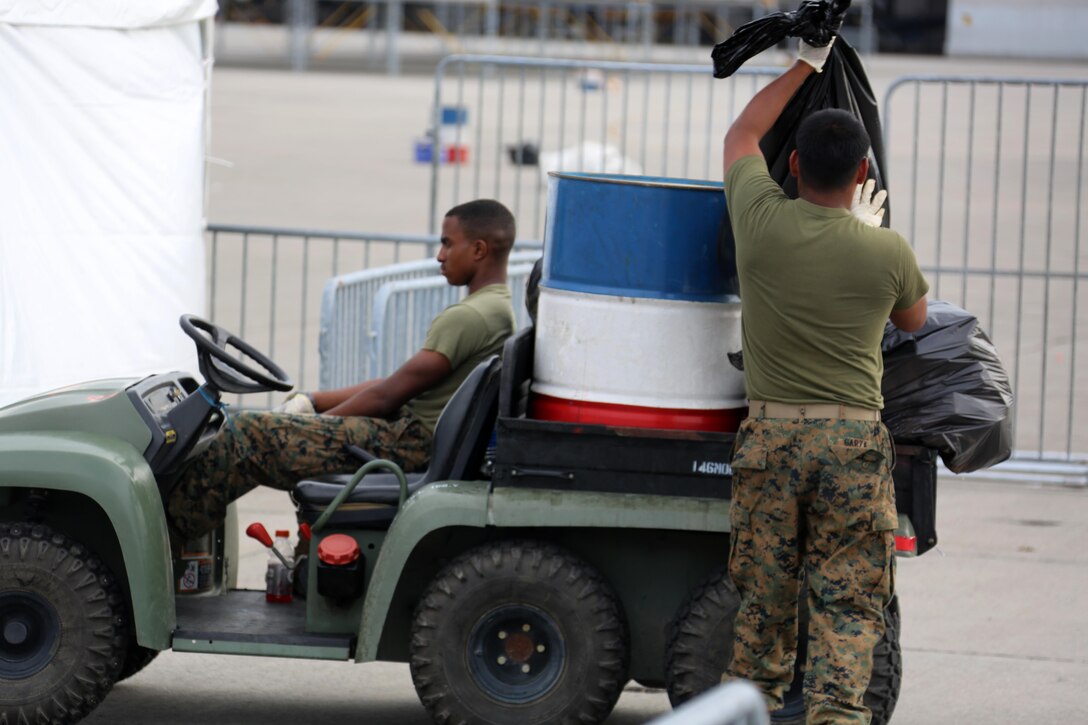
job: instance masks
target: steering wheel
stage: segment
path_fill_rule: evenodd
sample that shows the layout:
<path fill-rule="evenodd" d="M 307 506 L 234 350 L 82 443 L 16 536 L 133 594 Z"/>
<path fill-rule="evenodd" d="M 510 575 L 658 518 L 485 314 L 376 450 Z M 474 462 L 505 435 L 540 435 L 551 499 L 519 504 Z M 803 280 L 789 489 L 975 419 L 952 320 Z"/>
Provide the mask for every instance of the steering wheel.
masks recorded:
<path fill-rule="evenodd" d="M 181 328 L 196 344 L 200 370 L 209 386 L 219 391 L 240 394 L 273 391 L 288 392 L 294 387 L 287 373 L 266 356 L 244 341 L 224 329 L 198 317 L 189 314 L 181 316 L 179 321 Z M 228 351 L 228 347 L 233 347 L 256 362 L 260 368 L 250 365 L 238 356 Z"/>

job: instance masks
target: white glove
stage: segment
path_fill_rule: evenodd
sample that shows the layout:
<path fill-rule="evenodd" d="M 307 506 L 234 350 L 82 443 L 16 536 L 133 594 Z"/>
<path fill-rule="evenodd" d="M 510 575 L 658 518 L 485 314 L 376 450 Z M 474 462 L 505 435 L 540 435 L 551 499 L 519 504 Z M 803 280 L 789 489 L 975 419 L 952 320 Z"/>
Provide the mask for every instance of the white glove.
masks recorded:
<path fill-rule="evenodd" d="M 284 403 L 275 408 L 273 412 L 290 414 L 295 415 L 315 415 L 316 411 L 310 398 L 306 393 L 294 393 L 287 398 Z"/>
<path fill-rule="evenodd" d="M 823 67 L 830 54 L 831 48 L 837 36 L 832 36 L 831 41 L 826 46 L 820 47 L 811 46 L 803 40 L 799 40 L 799 46 L 798 59 L 808 64 L 818 73 L 822 72 Z"/>
<path fill-rule="evenodd" d="M 861 221 L 869 226 L 878 227 L 882 225 L 884 210 L 883 206 L 887 196 L 886 190 L 881 190 L 874 195 L 875 180 L 869 178 L 864 185 L 858 184 L 854 193 L 850 212 Z"/>

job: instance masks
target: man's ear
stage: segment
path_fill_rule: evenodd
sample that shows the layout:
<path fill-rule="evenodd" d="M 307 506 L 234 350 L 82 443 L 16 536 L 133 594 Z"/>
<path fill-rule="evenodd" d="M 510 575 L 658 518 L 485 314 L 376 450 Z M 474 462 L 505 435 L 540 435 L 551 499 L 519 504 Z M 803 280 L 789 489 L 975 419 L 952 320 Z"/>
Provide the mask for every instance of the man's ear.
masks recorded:
<path fill-rule="evenodd" d="M 789 158 L 789 169 L 792 176 L 799 178 L 799 167 L 798 154 L 796 149 L 791 151 Z"/>
<path fill-rule="evenodd" d="M 473 243 L 473 256 L 476 261 L 480 261 L 488 255 L 489 251 L 489 247 L 486 241 L 482 239 L 476 239 Z"/>
<path fill-rule="evenodd" d="M 855 184 L 863 184 L 866 180 L 868 175 L 869 165 L 868 156 L 860 162 L 856 175 Z"/>

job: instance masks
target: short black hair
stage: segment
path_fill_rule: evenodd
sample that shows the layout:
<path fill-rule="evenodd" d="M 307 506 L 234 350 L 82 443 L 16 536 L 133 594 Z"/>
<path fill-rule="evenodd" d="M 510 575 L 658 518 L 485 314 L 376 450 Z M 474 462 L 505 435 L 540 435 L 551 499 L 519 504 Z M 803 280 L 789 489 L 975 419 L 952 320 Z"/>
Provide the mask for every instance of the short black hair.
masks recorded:
<path fill-rule="evenodd" d="M 492 199 L 479 199 L 455 206 L 446 213 L 445 217 L 456 217 L 465 233 L 469 238 L 485 240 L 496 252 L 508 253 L 513 246 L 516 235 L 516 224 L 512 213 L 501 203 Z"/>
<path fill-rule="evenodd" d="M 825 109 L 812 114 L 805 118 L 799 126 L 796 138 L 800 175 L 805 184 L 821 191 L 832 191 L 851 185 L 860 163 L 868 155 L 871 143 L 869 135 L 858 119 L 848 112 L 840 109 Z"/>

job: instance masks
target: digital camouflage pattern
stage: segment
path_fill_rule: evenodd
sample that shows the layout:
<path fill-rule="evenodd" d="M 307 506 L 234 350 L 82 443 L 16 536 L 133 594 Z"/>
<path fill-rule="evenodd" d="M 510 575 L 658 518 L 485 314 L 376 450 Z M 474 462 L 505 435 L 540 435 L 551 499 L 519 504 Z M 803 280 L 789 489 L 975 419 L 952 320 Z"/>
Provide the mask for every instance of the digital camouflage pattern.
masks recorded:
<path fill-rule="evenodd" d="M 733 657 L 723 680 L 743 676 L 762 690 L 771 710 L 779 709 L 793 677 L 797 635 L 797 605 L 802 572 L 807 583 L 810 616 L 807 665 L 804 687 L 809 725 L 869 723 L 870 715 L 862 700 L 872 671 L 872 651 L 884 632 L 883 612 L 893 593 L 894 530 L 897 524 L 892 476 L 894 450 L 890 435 L 881 422 L 813 419 L 747 419 L 738 431 L 733 462 L 732 534 L 729 572 L 742 598 L 735 624 Z"/>
<path fill-rule="evenodd" d="M 257 412 L 243 412 L 232 415 L 212 444 L 183 471 L 166 504 L 173 535 L 188 540 L 214 529 L 224 520 L 227 505 L 259 484 L 287 491 L 305 478 L 323 474 L 354 471 L 362 464 L 344 449 L 351 443 L 377 456 L 397 463 L 406 472 L 421 471 L 428 465 L 433 436 L 406 407 L 389 419 Z"/>

